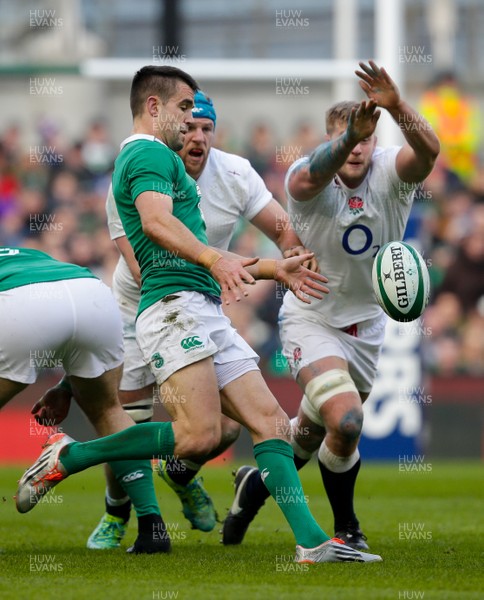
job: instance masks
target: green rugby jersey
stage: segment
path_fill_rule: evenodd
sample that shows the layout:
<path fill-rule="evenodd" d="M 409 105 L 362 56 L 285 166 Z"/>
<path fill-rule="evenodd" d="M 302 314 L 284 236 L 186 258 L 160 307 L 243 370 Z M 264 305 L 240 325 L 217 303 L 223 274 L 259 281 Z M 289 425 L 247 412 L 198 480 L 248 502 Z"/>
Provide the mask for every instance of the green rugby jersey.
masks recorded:
<path fill-rule="evenodd" d="M 141 134 L 132 136 L 123 142 L 122 149 L 116 160 L 113 175 L 113 193 L 124 230 L 133 249 L 141 271 L 142 286 L 138 314 L 167 295 L 182 291 L 195 291 L 218 297 L 221 291 L 219 285 L 207 269 L 180 258 L 155 243 L 145 236 L 142 229 L 141 219 L 135 205 L 135 200 L 142 192 L 153 191 L 170 196 L 173 201 L 173 215 L 183 223 L 202 243 L 207 244 L 206 227 L 200 208 L 200 195 L 197 184 L 187 173 L 180 157 L 173 151 L 154 137 Z"/>
<path fill-rule="evenodd" d="M 89 269 L 72 264 L 58 261 L 47 254 L 38 250 L 15 247 L 0 247 L 0 292 L 34 283 L 38 283 L 81 278 L 97 278 Z"/>

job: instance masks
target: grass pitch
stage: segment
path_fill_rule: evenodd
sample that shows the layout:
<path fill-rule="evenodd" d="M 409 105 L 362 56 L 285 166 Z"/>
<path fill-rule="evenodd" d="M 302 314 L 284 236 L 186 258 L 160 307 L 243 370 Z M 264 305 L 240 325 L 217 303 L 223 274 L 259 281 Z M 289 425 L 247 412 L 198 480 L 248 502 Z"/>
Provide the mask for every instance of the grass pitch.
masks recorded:
<path fill-rule="evenodd" d="M 90 551 L 85 548 L 86 539 L 103 513 L 103 477 L 99 467 L 74 476 L 58 486 L 36 509 L 25 515 L 17 514 L 12 498 L 22 469 L 5 468 L 0 470 L 1 509 L 0 524 L 0 598 L 17 600 L 46 598 L 140 600 L 166 599 L 191 600 L 233 599 L 374 600 L 379 599 L 468 600 L 484 598 L 483 555 L 483 463 L 470 463 L 434 463 L 424 472 L 401 472 L 396 464 L 364 464 L 357 487 L 357 511 L 373 552 L 381 554 L 385 562 L 376 564 L 341 564 L 297 565 L 292 562 L 295 544 L 285 521 L 272 500 L 268 500 L 254 522 L 241 546 L 224 548 L 220 543 L 219 528 L 208 534 L 190 530 L 180 511 L 178 500 L 162 481 L 156 483 L 164 518 L 172 535 L 174 549 L 170 555 L 130 556 L 123 551 L 137 536 L 134 517 L 123 549 L 112 551 Z M 324 495 L 317 465 L 311 464 L 300 473 L 314 515 L 328 532 L 332 533 L 329 505 Z M 233 498 L 231 467 L 205 468 L 205 482 L 222 519 Z"/>

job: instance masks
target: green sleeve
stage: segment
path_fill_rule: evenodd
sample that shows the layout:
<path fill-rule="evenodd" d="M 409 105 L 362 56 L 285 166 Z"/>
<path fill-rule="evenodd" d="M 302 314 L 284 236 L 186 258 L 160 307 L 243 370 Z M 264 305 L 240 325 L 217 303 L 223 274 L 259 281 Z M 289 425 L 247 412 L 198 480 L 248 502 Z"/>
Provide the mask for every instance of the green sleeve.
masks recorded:
<path fill-rule="evenodd" d="M 151 148 L 144 147 L 135 152 L 130 162 L 128 178 L 131 198 L 134 203 L 140 194 L 147 191 L 154 191 L 174 198 L 174 182 L 176 179 L 176 164 L 170 150 L 161 144 L 153 144 Z"/>

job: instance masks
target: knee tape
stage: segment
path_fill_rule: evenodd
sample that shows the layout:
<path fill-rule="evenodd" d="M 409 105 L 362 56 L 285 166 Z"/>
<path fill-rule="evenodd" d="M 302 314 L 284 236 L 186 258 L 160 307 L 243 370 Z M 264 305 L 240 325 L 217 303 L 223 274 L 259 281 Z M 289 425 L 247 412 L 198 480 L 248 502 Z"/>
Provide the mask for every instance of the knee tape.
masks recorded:
<path fill-rule="evenodd" d="M 127 404 L 123 405 L 123 408 L 133 420 L 137 423 L 141 423 L 145 422 L 150 421 L 153 415 L 153 398 L 149 398 L 137 401 Z"/>
<path fill-rule="evenodd" d="M 307 384 L 305 390 L 305 396 L 311 408 L 319 415 L 319 411 L 322 405 L 331 398 L 338 394 L 352 392 L 358 395 L 358 391 L 351 377 L 347 371 L 343 369 L 332 369 L 316 377 Z"/>

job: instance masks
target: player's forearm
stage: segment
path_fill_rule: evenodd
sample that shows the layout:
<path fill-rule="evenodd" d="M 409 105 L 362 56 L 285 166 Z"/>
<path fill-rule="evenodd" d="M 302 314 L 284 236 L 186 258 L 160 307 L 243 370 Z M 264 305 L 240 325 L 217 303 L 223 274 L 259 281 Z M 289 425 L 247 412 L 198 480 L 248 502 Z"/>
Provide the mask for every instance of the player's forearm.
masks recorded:
<path fill-rule="evenodd" d="M 287 228 L 280 232 L 275 242 L 278 247 L 282 255 L 287 251 L 297 247 L 302 247 L 304 246 L 292 227 L 288 218 L 286 225 L 287 225 Z"/>
<path fill-rule="evenodd" d="M 143 225 L 143 232 L 151 241 L 160 246 L 171 254 L 176 258 L 183 259 L 195 264 L 199 264 L 199 258 L 202 253 L 208 250 L 208 246 L 204 244 L 180 221 L 170 213 L 164 212 L 162 221 L 150 222 Z"/>
<path fill-rule="evenodd" d="M 351 151 L 359 141 L 351 138 L 347 130 L 344 134 L 334 140 L 326 142 L 317 147 L 310 156 L 308 168 L 310 177 L 315 183 L 322 182 L 327 183 L 343 165 L 347 159 Z"/>
<path fill-rule="evenodd" d="M 438 155 L 440 150 L 440 144 L 438 139 L 431 126 L 426 119 L 410 106 L 407 102 L 401 100 L 396 107 L 388 110 L 390 114 L 401 130 L 407 142 L 418 156 L 423 160 L 434 161 Z"/>
<path fill-rule="evenodd" d="M 256 264 L 247 266 L 245 268 L 254 279 L 259 280 L 267 280 L 276 279 L 276 272 L 278 267 L 282 261 L 279 261 L 275 259 L 260 259 Z M 217 250 L 225 259 L 238 260 L 244 258 L 237 254 L 226 250 Z"/>
<path fill-rule="evenodd" d="M 251 221 L 260 231 L 276 244 L 282 254 L 288 250 L 302 245 L 292 226 L 288 215 L 279 203 L 273 198 L 268 205 L 257 214 Z"/>
<path fill-rule="evenodd" d="M 307 160 L 299 164 L 290 174 L 288 182 L 288 186 L 289 192 L 296 201 L 304 201 L 312 199 L 326 187 L 339 169 L 345 162 L 353 149 L 359 140 L 349 136 L 348 129 L 344 134 L 334 140 L 329 141 L 322 144 L 316 148 Z"/>

